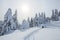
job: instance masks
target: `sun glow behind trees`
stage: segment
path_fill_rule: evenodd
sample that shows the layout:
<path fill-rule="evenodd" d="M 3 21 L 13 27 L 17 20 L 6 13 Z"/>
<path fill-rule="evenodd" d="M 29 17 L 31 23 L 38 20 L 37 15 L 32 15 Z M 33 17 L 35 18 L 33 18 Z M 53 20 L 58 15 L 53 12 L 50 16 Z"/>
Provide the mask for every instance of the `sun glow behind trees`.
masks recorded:
<path fill-rule="evenodd" d="M 25 4 L 24 3 L 21 7 L 21 9 L 23 13 L 27 13 L 31 10 L 30 9 L 29 5 Z"/>

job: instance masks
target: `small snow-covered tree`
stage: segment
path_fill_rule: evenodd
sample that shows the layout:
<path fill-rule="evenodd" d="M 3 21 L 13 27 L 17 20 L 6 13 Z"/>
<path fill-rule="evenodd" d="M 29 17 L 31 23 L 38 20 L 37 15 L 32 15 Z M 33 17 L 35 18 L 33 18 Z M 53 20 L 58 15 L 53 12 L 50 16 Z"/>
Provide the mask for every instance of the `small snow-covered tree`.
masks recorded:
<path fill-rule="evenodd" d="M 24 29 L 25 29 L 29 28 L 29 24 L 28 21 L 24 20 L 23 20 L 21 28 Z"/>

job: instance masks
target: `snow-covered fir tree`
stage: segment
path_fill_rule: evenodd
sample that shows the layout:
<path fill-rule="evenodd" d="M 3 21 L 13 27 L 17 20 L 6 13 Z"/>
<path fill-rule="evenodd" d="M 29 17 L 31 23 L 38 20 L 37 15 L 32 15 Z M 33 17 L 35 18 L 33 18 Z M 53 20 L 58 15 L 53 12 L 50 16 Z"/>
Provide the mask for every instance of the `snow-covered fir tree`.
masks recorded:
<path fill-rule="evenodd" d="M 38 18 L 37 12 L 34 19 L 34 26 L 38 26 L 39 23 Z"/>
<path fill-rule="evenodd" d="M 33 19 L 34 18 L 31 18 L 30 25 L 30 27 L 33 27 L 34 26 Z"/>
<path fill-rule="evenodd" d="M 4 32 L 6 32 L 10 31 L 11 27 L 11 23 L 12 17 L 12 11 L 10 7 L 4 16 Z"/>
<path fill-rule="evenodd" d="M 0 21 L 0 36 L 3 35 L 3 21 Z"/>
<path fill-rule="evenodd" d="M 57 16 L 60 16 L 60 12 L 59 10 L 59 15 Z"/>
<path fill-rule="evenodd" d="M 58 11 L 59 10 L 55 9 L 55 20 L 58 21 L 59 20 L 58 15 Z"/>
<path fill-rule="evenodd" d="M 55 18 L 55 15 L 54 10 L 52 10 L 52 14 L 51 18 L 54 22 Z"/>
<path fill-rule="evenodd" d="M 40 12 L 38 16 L 36 12 L 35 18 L 34 16 L 33 20 L 32 17 L 30 21 L 29 20 L 30 27 L 39 26 L 42 24 L 46 23 L 46 18 L 45 13 L 41 13 L 40 15 Z"/>
<path fill-rule="evenodd" d="M 12 11 L 10 7 L 7 12 L 4 16 L 4 27 L 3 25 L 4 29 L 4 33 L 6 33 L 14 30 L 18 28 L 18 24 L 17 17 L 17 10 L 16 10 L 14 15 L 12 15 Z"/>
<path fill-rule="evenodd" d="M 21 29 L 25 29 L 29 28 L 29 22 L 25 20 L 23 20 L 22 24 Z"/>
<path fill-rule="evenodd" d="M 38 22 L 39 25 L 42 24 L 43 20 L 42 14 L 39 13 L 38 21 L 39 23 Z"/>
<path fill-rule="evenodd" d="M 51 19 L 54 21 L 58 21 L 59 19 L 59 15 L 58 17 L 59 14 L 57 9 L 53 10 L 52 9 L 52 14 Z"/>
<path fill-rule="evenodd" d="M 29 16 L 27 20 L 29 24 L 29 28 L 30 26 L 30 21 Z"/>
<path fill-rule="evenodd" d="M 18 24 L 17 15 L 17 10 L 16 10 L 14 15 L 13 16 L 13 29 L 17 29 L 18 28 Z"/>

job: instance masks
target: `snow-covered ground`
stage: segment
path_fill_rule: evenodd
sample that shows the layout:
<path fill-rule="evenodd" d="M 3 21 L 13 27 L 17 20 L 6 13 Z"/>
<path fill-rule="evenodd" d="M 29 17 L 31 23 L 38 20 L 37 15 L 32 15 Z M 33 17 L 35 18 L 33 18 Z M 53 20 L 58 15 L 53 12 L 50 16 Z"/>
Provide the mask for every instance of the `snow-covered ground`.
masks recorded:
<path fill-rule="evenodd" d="M 57 22 L 53 22 L 45 24 L 44 25 L 48 28 L 44 28 L 36 27 L 30 28 L 24 31 L 17 30 L 10 34 L 2 36 L 0 36 L 0 40 L 60 40 L 60 21 L 55 21 Z"/>
<path fill-rule="evenodd" d="M 56 28 L 57 29 L 53 28 L 45 28 L 38 31 L 39 32 L 34 33 L 29 36 L 29 35 L 25 37 L 25 40 L 60 40 L 60 29 Z"/>
<path fill-rule="evenodd" d="M 17 30 L 10 34 L 2 36 L 0 36 L 0 40 L 24 40 L 25 37 L 31 33 L 35 31 L 37 31 L 41 28 L 34 27 L 36 28 L 31 28 L 23 32 L 19 30 Z"/>
<path fill-rule="evenodd" d="M 31 28 L 27 30 L 22 32 L 23 31 L 17 30 L 10 34 L 2 36 L 0 36 L 0 40 L 60 40 L 60 29 L 56 28 L 45 28 L 41 29 L 36 27 L 32 28 Z"/>

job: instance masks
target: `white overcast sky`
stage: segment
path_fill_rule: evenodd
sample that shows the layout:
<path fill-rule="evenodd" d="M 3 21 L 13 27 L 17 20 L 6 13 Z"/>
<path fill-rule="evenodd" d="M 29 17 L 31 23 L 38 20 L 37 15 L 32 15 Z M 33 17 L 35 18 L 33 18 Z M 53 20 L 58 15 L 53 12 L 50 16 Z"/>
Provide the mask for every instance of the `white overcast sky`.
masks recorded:
<path fill-rule="evenodd" d="M 51 16 L 51 11 L 52 9 L 56 9 L 60 10 L 60 0 L 0 0 L 0 20 L 3 20 L 4 18 L 4 14 L 7 12 L 8 8 L 11 8 L 13 13 L 13 15 L 16 8 L 18 12 L 18 19 L 20 23 L 23 19 L 27 19 L 29 15 L 29 17 L 34 17 L 36 13 L 38 14 L 40 12 L 45 12 L 46 16 Z M 31 11 L 27 13 L 23 13 L 21 9 L 21 6 L 25 4 L 27 4 L 29 6 L 30 10 Z"/>

